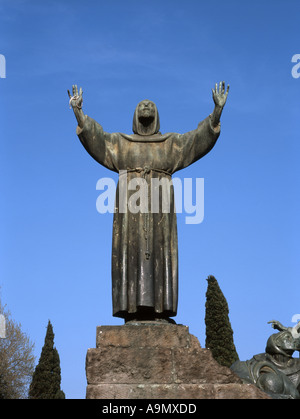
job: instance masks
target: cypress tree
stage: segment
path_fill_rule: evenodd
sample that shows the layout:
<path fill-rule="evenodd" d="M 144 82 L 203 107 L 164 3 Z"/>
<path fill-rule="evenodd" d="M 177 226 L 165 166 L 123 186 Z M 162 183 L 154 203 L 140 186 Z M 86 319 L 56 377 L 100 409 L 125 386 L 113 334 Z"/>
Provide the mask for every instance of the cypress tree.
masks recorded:
<path fill-rule="evenodd" d="M 221 365 L 229 367 L 236 361 L 239 359 L 233 340 L 233 332 L 229 318 L 229 310 L 227 301 L 221 290 L 215 277 L 211 276 L 207 277 L 208 285 L 206 295 L 206 305 L 205 303 L 206 311 L 205 315 L 206 333 L 206 348 L 210 349 L 215 360 Z"/>
<path fill-rule="evenodd" d="M 39 361 L 35 369 L 30 387 L 29 394 L 29 399 L 64 399 L 66 394 L 60 389 L 61 382 L 61 376 L 60 361 L 58 352 L 54 345 L 54 337 L 53 328 L 51 323 L 49 320 L 44 344 Z"/>

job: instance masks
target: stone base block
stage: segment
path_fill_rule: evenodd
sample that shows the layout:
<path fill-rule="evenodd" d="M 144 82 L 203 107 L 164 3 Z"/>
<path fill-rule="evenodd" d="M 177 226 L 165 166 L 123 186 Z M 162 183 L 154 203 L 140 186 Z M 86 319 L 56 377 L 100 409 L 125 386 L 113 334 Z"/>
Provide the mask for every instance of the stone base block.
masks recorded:
<path fill-rule="evenodd" d="M 231 399 L 251 399 L 268 398 L 268 396 L 252 385 L 245 384 L 228 368 L 219 365 L 213 358 L 209 349 L 202 349 L 197 338 L 190 334 L 187 326 L 170 324 L 127 324 L 123 326 L 101 326 L 97 328 L 96 348 L 87 350 L 86 365 L 87 387 L 86 398 L 91 399 Z"/>
<path fill-rule="evenodd" d="M 268 399 L 267 395 L 263 393 L 257 388 L 250 384 L 100 384 L 96 385 L 87 385 L 86 399 L 165 399 L 186 399 Z"/>

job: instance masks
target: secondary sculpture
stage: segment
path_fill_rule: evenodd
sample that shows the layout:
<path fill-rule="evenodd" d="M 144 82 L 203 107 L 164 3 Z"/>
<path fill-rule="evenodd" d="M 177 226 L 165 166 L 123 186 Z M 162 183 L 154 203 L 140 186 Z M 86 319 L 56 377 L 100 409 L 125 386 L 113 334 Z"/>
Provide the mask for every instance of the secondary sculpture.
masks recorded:
<path fill-rule="evenodd" d="M 293 353 L 300 350 L 300 321 L 295 327 L 286 327 L 277 321 L 270 321 L 273 328 L 279 330 L 279 333 L 272 334 L 267 341 L 265 352 L 254 356 L 252 359 L 245 361 L 237 361 L 230 368 L 246 383 L 250 383 L 254 384 L 260 389 L 277 399 L 300 399 L 300 359 L 292 357 Z"/>
<path fill-rule="evenodd" d="M 116 196 L 113 227 L 112 262 L 112 282 L 113 316 L 124 318 L 125 322 L 132 320 L 168 320 L 177 314 L 178 290 L 178 268 L 177 225 L 174 204 L 174 194 L 171 178 L 172 174 L 190 165 L 207 154 L 214 146 L 220 134 L 220 117 L 228 95 L 229 85 L 225 91 L 225 82 L 220 82 L 212 91 L 215 107 L 212 113 L 198 125 L 197 129 L 184 134 L 172 133 L 161 135 L 159 115 L 155 104 L 149 100 L 144 100 L 137 105 L 133 119 L 133 135 L 105 132 L 100 124 L 85 114 L 82 109 L 82 89 L 78 92 L 77 86 L 73 85 L 73 95 L 68 91 L 71 105 L 78 123 L 77 134 L 85 149 L 98 163 L 111 170 L 120 173 Z M 130 207 L 130 198 L 135 191 L 125 186 L 135 182 L 136 186 L 141 186 L 144 181 L 149 187 L 147 191 L 147 201 L 143 208 Z M 169 209 L 165 211 L 162 204 L 167 197 L 165 189 L 161 187 L 165 180 L 169 185 Z M 159 203 L 153 202 L 153 185 L 159 189 Z M 124 192 L 124 182 L 127 196 L 124 200 Z"/>

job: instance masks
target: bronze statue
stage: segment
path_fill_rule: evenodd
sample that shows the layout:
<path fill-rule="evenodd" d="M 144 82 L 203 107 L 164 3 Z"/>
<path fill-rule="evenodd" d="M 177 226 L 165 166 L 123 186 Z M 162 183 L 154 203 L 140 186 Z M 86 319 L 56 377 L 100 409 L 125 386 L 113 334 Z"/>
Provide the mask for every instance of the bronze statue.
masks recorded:
<path fill-rule="evenodd" d="M 136 106 L 133 121 L 133 134 L 113 133 L 106 133 L 100 124 L 85 114 L 82 109 L 82 89 L 78 92 L 77 86 L 73 85 L 73 95 L 68 91 L 70 102 L 78 122 L 77 134 L 86 151 L 99 163 L 110 170 L 120 173 L 116 196 L 113 227 L 112 262 L 112 282 L 113 316 L 124 318 L 126 322 L 132 320 L 149 320 L 162 319 L 170 321 L 170 317 L 176 316 L 178 296 L 178 267 L 177 228 L 173 187 L 171 181 L 172 174 L 190 165 L 207 154 L 214 146 L 220 134 L 220 117 L 227 98 L 229 87 L 225 91 L 225 82 L 221 83 L 211 90 L 215 106 L 211 115 L 198 124 L 197 129 L 184 134 L 171 133 L 161 134 L 159 115 L 155 104 L 149 100 L 144 100 Z M 156 179 L 159 188 L 164 180 L 170 183 L 169 212 L 163 211 L 161 201 L 155 211 L 151 211 L 151 192 L 147 197 L 147 204 L 143 211 L 130 211 L 120 200 L 120 185 L 129 184 L 133 179 L 142 180 L 149 184 Z M 129 201 L 134 191 L 127 189 Z M 165 200 L 164 192 L 161 192 L 160 201 Z"/>
<path fill-rule="evenodd" d="M 293 353 L 300 350 L 300 321 L 295 327 L 284 327 L 279 321 L 270 321 L 273 328 L 279 330 L 279 333 L 272 334 L 269 338 L 266 346 L 265 353 L 256 355 L 251 359 L 247 361 L 237 361 L 230 368 L 246 383 L 252 383 L 262 390 L 269 394 L 272 398 L 283 399 L 300 399 L 300 359 L 292 357 Z"/>

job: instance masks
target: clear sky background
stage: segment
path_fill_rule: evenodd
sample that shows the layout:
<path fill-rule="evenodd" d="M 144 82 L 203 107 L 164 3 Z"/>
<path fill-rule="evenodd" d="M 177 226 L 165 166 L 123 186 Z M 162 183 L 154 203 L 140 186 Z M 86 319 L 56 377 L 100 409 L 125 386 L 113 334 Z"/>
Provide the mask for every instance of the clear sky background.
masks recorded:
<path fill-rule="evenodd" d="M 85 359 L 87 348 L 95 347 L 96 325 L 121 325 L 124 321 L 112 317 L 110 265 L 113 214 L 99 214 L 96 210 L 98 178 L 111 177 L 117 181 L 116 175 L 95 162 L 82 147 L 75 133 L 76 121 L 68 105 L 67 91 L 76 83 L 84 89 L 83 111 L 103 125 L 105 131 L 131 133 L 133 112 L 137 103 L 144 98 L 153 99 L 159 110 L 162 133 L 190 131 L 213 110 L 211 90 L 215 83 L 223 80 L 231 85 L 228 100 L 223 112 L 220 138 L 212 151 L 198 162 L 176 174 L 182 178 L 204 178 L 205 190 L 204 221 L 197 225 L 186 225 L 184 213 L 178 215 L 179 259 L 179 304 L 176 322 L 189 326 L 190 331 L 205 345 L 205 297 L 208 275 L 215 275 L 228 302 L 236 347 L 242 361 L 264 351 L 267 338 L 273 332 L 267 321 L 275 319 L 288 326 L 294 326 L 292 319 L 300 311 L 299 298 L 300 177 L 299 170 L 300 147 L 299 142 L 300 78 L 292 78 L 292 56 L 300 53 L 299 19 L 300 5 L 298 0 L 251 1 L 152 0 L 68 1 L 0 0 L 0 53 L 6 57 L 6 78 L 0 79 L 0 188 L 1 233 L 0 248 L 0 281 L 2 301 L 34 342 L 38 362 L 49 318 L 52 322 L 62 370 L 62 386 L 67 398 L 85 398 Z"/>

